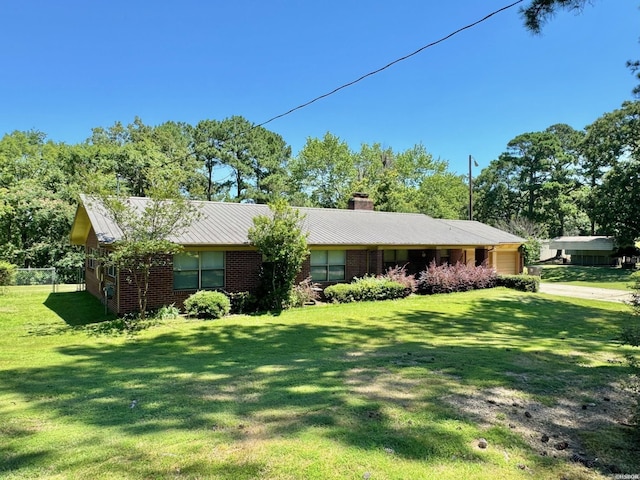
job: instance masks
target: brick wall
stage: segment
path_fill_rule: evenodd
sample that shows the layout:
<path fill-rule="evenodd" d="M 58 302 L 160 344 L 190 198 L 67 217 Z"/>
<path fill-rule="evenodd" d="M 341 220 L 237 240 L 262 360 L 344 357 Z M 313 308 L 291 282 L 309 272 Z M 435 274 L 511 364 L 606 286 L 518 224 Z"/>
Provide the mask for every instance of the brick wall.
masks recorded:
<path fill-rule="evenodd" d="M 260 267 L 262 263 L 262 255 L 255 251 L 228 251 L 226 254 L 226 268 L 225 289 L 230 292 L 242 292 L 246 291 L 255 293 L 259 282 L 258 276 Z"/>
<path fill-rule="evenodd" d="M 228 292 L 247 292 L 255 293 L 259 283 L 258 273 L 263 257 L 256 251 L 226 251 L 225 256 L 225 283 L 224 290 Z M 167 265 L 154 267 L 151 273 L 147 304 L 148 311 L 166 305 L 175 304 L 178 308 L 182 308 L 184 300 L 197 290 L 179 291 L 173 291 L 173 270 L 171 259 L 167 258 Z M 355 277 L 361 277 L 368 273 L 378 274 L 383 271 L 383 251 L 346 250 L 346 277 L 345 281 L 349 282 Z M 109 300 L 109 307 L 112 311 L 122 314 L 138 311 L 138 295 L 135 283 L 129 281 L 130 274 L 125 271 L 119 271 L 117 280 L 105 276 L 105 281 L 117 282 L 118 288 L 113 299 Z M 102 291 L 92 270 L 87 275 L 87 290 L 102 299 Z M 310 275 L 310 261 L 308 257 L 303 264 L 301 272 L 297 278 L 298 282 L 302 281 Z M 323 287 L 336 282 L 321 282 Z M 97 247 L 97 241 L 94 234 L 94 243 Z"/>
<path fill-rule="evenodd" d="M 365 250 L 346 251 L 346 273 L 345 271 L 346 281 L 351 281 L 355 277 L 362 277 L 368 273 L 367 263 L 368 259 L 368 252 Z"/>
<path fill-rule="evenodd" d="M 225 284 L 222 289 L 228 292 L 247 292 L 255 293 L 259 282 L 258 275 L 260 266 L 262 262 L 262 256 L 256 251 L 226 251 L 225 256 Z M 153 268 L 151 276 L 147 301 L 147 306 L 149 310 L 155 309 L 165 305 L 175 304 L 177 308 L 182 308 L 185 300 L 197 290 L 187 290 L 173 291 L 173 268 L 171 259 L 167 259 L 167 265 Z M 127 273 L 121 271 L 119 280 L 120 288 L 118 313 L 125 313 L 138 311 L 138 296 L 136 286 L 127 281 Z"/>
<path fill-rule="evenodd" d="M 164 264 L 153 267 L 150 273 L 148 293 L 147 294 L 147 309 L 151 310 L 174 303 L 177 303 L 174 298 L 173 283 L 173 273 L 172 260 L 170 255 L 163 257 L 160 263 Z M 118 277 L 117 281 L 119 286 L 118 297 L 113 300 L 119 314 L 134 312 L 139 310 L 138 294 L 138 288 L 130 272 L 126 270 L 122 270 L 118 272 Z"/>

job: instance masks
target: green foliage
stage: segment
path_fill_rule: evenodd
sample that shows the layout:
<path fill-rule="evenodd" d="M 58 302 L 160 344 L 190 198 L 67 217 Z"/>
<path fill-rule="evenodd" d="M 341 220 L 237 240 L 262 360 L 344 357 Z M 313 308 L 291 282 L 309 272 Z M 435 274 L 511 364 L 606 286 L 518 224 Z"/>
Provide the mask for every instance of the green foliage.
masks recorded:
<path fill-rule="evenodd" d="M 213 291 L 198 291 L 187 298 L 184 303 L 185 310 L 187 314 L 200 318 L 217 319 L 221 318 L 229 313 L 231 309 L 230 299 L 224 293 Z"/>
<path fill-rule="evenodd" d="M 112 251 L 100 261 L 106 265 L 115 267 L 124 274 L 127 281 L 136 287 L 140 319 L 144 319 L 146 315 L 149 281 L 153 267 L 169 265 L 173 255 L 181 251 L 182 247 L 167 239 L 172 235 L 178 235 L 198 217 L 198 213 L 190 203 L 176 192 L 177 185 L 169 181 L 163 181 L 148 188 L 149 193 L 154 196 L 145 201 L 143 209 L 136 207 L 128 197 L 114 196 L 104 194 L 100 197 L 86 200 L 99 202 L 106 210 L 108 215 L 116 222 L 122 232 L 122 237 L 112 244 Z"/>
<path fill-rule="evenodd" d="M 153 312 L 152 317 L 159 320 L 168 320 L 177 318 L 180 314 L 180 310 L 173 304 L 170 305 L 165 305 Z"/>
<path fill-rule="evenodd" d="M 355 158 L 347 143 L 331 133 L 327 132 L 322 139 L 308 138 L 303 148 L 295 159 L 290 164 L 292 183 L 296 191 L 308 193 L 311 204 L 315 206 L 330 208 L 345 208 L 352 192 L 352 185 L 357 177 L 357 172 L 354 162 Z"/>
<path fill-rule="evenodd" d="M 621 336 L 621 342 L 626 345 L 629 345 L 636 348 L 640 347 L 640 272 L 635 272 L 630 276 L 633 283 L 631 287 L 632 291 L 632 298 L 630 302 L 630 306 L 632 310 L 632 321 L 622 329 Z M 637 351 L 626 353 L 626 357 L 632 372 L 629 383 L 631 392 L 634 396 L 635 402 L 633 413 L 633 419 L 635 423 L 637 432 L 640 432 L 640 362 L 638 359 Z"/>
<path fill-rule="evenodd" d="M 221 121 L 215 120 L 202 120 L 195 126 L 193 133 L 193 151 L 199 163 L 204 191 L 202 198 L 209 200 L 219 199 L 239 202 L 249 200 L 255 203 L 266 203 L 280 197 L 287 187 L 287 175 L 286 166 L 291 155 L 291 150 L 281 136 L 264 128 L 253 124 L 241 116 L 232 116 Z M 217 183 L 214 178 L 221 173 L 230 180 Z"/>
<path fill-rule="evenodd" d="M 567 234 L 568 230 L 586 226 L 584 222 L 575 222 L 574 218 L 585 218 L 580 209 L 580 199 L 585 195 L 581 189 L 576 166 L 580 157 L 578 149 L 584 135 L 567 125 L 556 124 L 541 132 L 530 132 L 519 135 L 509 142 L 506 151 L 490 163 L 475 180 L 475 209 L 478 220 L 494 225 L 505 224 L 522 219 L 543 226 L 550 236 L 557 236 Z"/>
<path fill-rule="evenodd" d="M 282 199 L 270 205 L 271 216 L 259 216 L 253 219 L 254 226 L 249 229 L 248 236 L 250 241 L 263 256 L 263 263 L 260 275 L 260 307 L 268 310 L 272 309 L 279 310 L 287 307 L 295 281 L 305 259 L 310 254 L 307 246 L 306 235 L 301 228 L 304 217 L 298 210 L 291 207 Z"/>
<path fill-rule="evenodd" d="M 76 247 L 66 252 L 63 257 L 56 262 L 54 266 L 56 269 L 57 278 L 59 283 L 81 283 L 83 276 L 83 269 L 85 262 L 85 256 L 84 249 Z"/>
<path fill-rule="evenodd" d="M 292 289 L 289 303 L 291 307 L 301 307 L 305 305 L 314 304 L 320 297 L 320 292 L 322 291 L 318 284 L 312 281 L 311 277 L 308 277 L 298 284 Z"/>
<path fill-rule="evenodd" d="M 531 265 L 539 260 L 542 246 L 541 241 L 533 237 L 528 237 L 526 241 L 522 246 L 522 252 L 524 259 L 524 265 Z"/>
<path fill-rule="evenodd" d="M 507 288 L 513 289 L 526 292 L 539 292 L 540 278 L 536 276 L 524 275 L 497 275 L 497 286 L 503 286 Z"/>
<path fill-rule="evenodd" d="M 636 271 L 630 275 L 629 280 L 632 282 L 630 288 L 632 291 L 632 298 L 630 302 L 630 306 L 635 317 L 640 319 L 640 271 Z"/>
<path fill-rule="evenodd" d="M 13 284 L 15 278 L 16 266 L 6 261 L 0 260 L 0 287 L 5 287 Z"/>
<path fill-rule="evenodd" d="M 28 269 L 16 270 L 14 278 L 14 285 L 51 285 L 58 283 L 55 268 L 35 268 L 33 269 Z"/>
<path fill-rule="evenodd" d="M 370 301 L 385 300 L 403 298 L 408 295 L 405 285 L 387 278 L 381 277 L 373 277 L 369 276 L 354 279 L 353 283 L 345 284 L 336 284 L 325 288 L 324 295 L 327 301 L 337 303 L 344 303 L 364 301 Z"/>
<path fill-rule="evenodd" d="M 375 209 L 381 211 L 406 212 L 419 212 L 439 218 L 462 218 L 466 203 L 467 188 L 462 177 L 449 172 L 447 162 L 434 159 L 420 143 L 400 153 L 376 143 L 372 145 L 363 144 L 359 152 L 352 152 L 346 142 L 328 132 L 322 139 L 309 138 L 302 151 L 290 164 L 291 180 L 290 197 L 299 205 L 339 208 L 344 208 L 354 192 L 366 192 L 374 202 Z"/>
<path fill-rule="evenodd" d="M 249 292 L 225 292 L 230 301 L 230 313 L 237 314 L 241 314 L 252 313 L 256 311 L 258 302 L 257 298 Z"/>

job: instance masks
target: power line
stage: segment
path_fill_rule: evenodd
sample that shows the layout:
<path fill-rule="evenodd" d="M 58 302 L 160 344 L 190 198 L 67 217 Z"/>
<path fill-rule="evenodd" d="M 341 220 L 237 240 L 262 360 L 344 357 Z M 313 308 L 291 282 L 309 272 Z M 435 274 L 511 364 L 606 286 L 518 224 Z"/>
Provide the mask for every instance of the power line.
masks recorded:
<path fill-rule="evenodd" d="M 225 142 L 247 134 L 256 128 L 261 127 L 276 120 L 291 114 L 312 104 L 318 101 L 328 97 L 340 91 L 356 84 L 393 66 L 418 54 L 427 49 L 442 43 L 456 35 L 464 31 L 472 28 L 486 21 L 492 17 L 517 5 L 526 0 L 517 0 L 517 1 L 491 12 L 480 19 L 476 21 L 459 28 L 445 36 L 428 44 L 421 47 L 413 52 L 392 61 L 382 67 L 365 74 L 354 80 L 344 84 L 326 93 L 316 97 L 283 113 L 270 118 L 262 123 L 254 124 L 247 129 L 231 135 L 221 141 Z"/>
<path fill-rule="evenodd" d="M 306 107 L 320 100 L 328 97 L 340 91 L 356 84 L 367 78 L 377 74 L 385 70 L 398 63 L 408 59 L 427 49 L 439 44 L 462 32 L 486 21 L 490 18 L 523 2 L 525 0 L 518 0 L 512 3 L 490 13 L 476 21 L 460 28 L 449 34 L 420 48 L 409 54 L 394 60 L 382 67 L 365 74 L 354 80 L 344 84 L 326 93 L 316 97 L 281 114 L 275 116 L 261 123 L 255 125 L 251 128 L 261 127 L 275 120 L 288 115 Z"/>

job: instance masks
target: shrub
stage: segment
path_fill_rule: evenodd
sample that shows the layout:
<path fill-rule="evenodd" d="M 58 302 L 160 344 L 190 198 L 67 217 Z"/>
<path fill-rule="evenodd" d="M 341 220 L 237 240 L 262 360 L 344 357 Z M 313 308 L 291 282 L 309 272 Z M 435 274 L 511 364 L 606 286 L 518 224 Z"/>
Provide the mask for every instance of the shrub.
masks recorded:
<path fill-rule="evenodd" d="M 496 286 L 496 279 L 497 275 L 493 269 L 484 265 L 480 266 L 469 266 L 460 262 L 452 266 L 447 264 L 438 266 L 433 261 L 427 269 L 419 274 L 417 282 L 417 292 L 424 294 L 449 293 L 467 291 L 477 289 L 492 288 Z"/>
<path fill-rule="evenodd" d="M 321 290 L 318 284 L 312 281 L 311 277 L 307 277 L 304 281 L 301 282 L 292 289 L 290 301 L 290 307 L 300 307 L 304 305 L 315 303 L 319 298 Z"/>
<path fill-rule="evenodd" d="M 166 305 L 161 307 L 150 316 L 153 318 L 159 320 L 167 320 L 174 319 L 178 317 L 180 313 L 179 309 L 173 304 L 170 305 Z"/>
<path fill-rule="evenodd" d="M 249 292 L 236 292 L 234 293 L 226 293 L 226 294 L 230 301 L 230 313 L 236 314 L 240 314 L 251 313 L 255 312 L 257 308 L 258 302 L 257 298 Z"/>
<path fill-rule="evenodd" d="M 8 286 L 14 284 L 16 270 L 16 266 L 12 264 L 5 261 L 0 260 L 0 287 Z"/>
<path fill-rule="evenodd" d="M 211 318 L 216 319 L 222 317 L 230 312 L 230 300 L 226 295 L 220 292 L 210 291 L 198 291 L 187 298 L 184 303 L 185 310 L 188 315 L 193 315 L 199 318 Z"/>
<path fill-rule="evenodd" d="M 406 290 L 406 297 L 412 293 L 416 292 L 417 288 L 417 281 L 415 276 L 407 274 L 405 266 L 400 267 L 396 266 L 394 267 L 390 267 L 387 271 L 382 277 L 392 281 L 394 281 L 404 286 Z"/>
<path fill-rule="evenodd" d="M 525 292 L 539 292 L 540 278 L 536 276 L 526 275 L 499 275 L 497 278 L 497 285 Z"/>
<path fill-rule="evenodd" d="M 525 265 L 530 265 L 535 263 L 539 261 L 541 252 L 542 245 L 540 241 L 535 238 L 530 236 L 522 246 L 522 252 Z"/>
<path fill-rule="evenodd" d="M 406 287 L 400 283 L 383 277 L 364 277 L 356 278 L 351 284 L 338 284 L 327 287 L 324 292 L 327 301 L 338 303 L 346 303 L 360 301 L 384 300 L 402 298 L 408 296 Z"/>
<path fill-rule="evenodd" d="M 248 237 L 251 244 L 255 246 L 264 258 L 260 272 L 260 285 L 259 300 L 262 308 L 277 311 L 287 307 L 290 300 L 296 277 L 301 270 L 305 258 L 309 255 L 306 234 L 302 227 L 304 216 L 298 209 L 288 206 L 283 199 L 269 205 L 272 214 L 268 216 L 258 216 L 253 219 L 253 227 L 249 228 Z"/>

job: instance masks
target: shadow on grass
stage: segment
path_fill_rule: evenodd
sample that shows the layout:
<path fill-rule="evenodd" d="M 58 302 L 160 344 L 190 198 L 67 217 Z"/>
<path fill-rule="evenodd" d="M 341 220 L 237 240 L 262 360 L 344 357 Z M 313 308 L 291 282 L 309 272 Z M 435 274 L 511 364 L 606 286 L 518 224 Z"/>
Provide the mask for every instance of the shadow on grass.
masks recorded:
<path fill-rule="evenodd" d="M 516 388 L 526 394 L 560 397 L 574 392 L 576 385 L 611 384 L 628 370 L 619 364 L 593 366 L 593 355 L 609 354 L 616 346 L 607 341 L 614 338 L 620 313 L 525 296 L 473 301 L 464 314 L 448 314 L 426 310 L 406 310 L 399 301 L 397 310 L 373 322 L 340 317 L 335 324 L 287 323 L 286 313 L 261 325 L 210 321 L 188 332 L 169 332 L 123 344 L 91 346 L 69 345 L 58 349 L 74 361 L 42 368 L 24 367 L 0 371 L 0 385 L 27 398 L 34 407 L 92 426 L 116 428 L 127 434 L 146 434 L 180 429 L 209 431 L 213 439 L 229 441 L 298 436 L 313 428 L 326 438 L 365 450 L 391 450 L 393 454 L 410 460 L 462 458 L 483 461 L 458 426 L 468 421 L 440 399 L 467 386 Z M 57 297 L 53 293 L 45 303 L 56 312 L 72 309 L 72 297 Z M 81 325 L 78 312 L 62 317 L 71 325 Z M 335 309 L 327 308 L 323 313 L 329 321 Z M 517 382 L 517 375 L 528 375 L 528 382 Z M 572 350 L 570 356 L 555 351 Z"/>
<path fill-rule="evenodd" d="M 104 305 L 95 297 L 86 291 L 72 292 L 50 293 L 43 304 L 51 310 L 65 322 L 69 326 L 75 327 L 102 322 L 115 319 L 115 315 L 109 312 L 105 312 Z"/>

